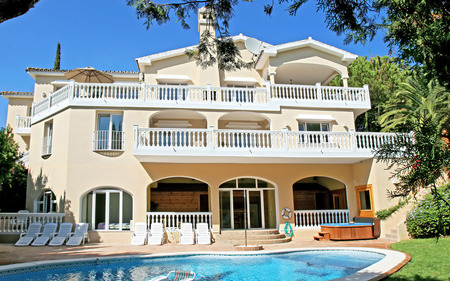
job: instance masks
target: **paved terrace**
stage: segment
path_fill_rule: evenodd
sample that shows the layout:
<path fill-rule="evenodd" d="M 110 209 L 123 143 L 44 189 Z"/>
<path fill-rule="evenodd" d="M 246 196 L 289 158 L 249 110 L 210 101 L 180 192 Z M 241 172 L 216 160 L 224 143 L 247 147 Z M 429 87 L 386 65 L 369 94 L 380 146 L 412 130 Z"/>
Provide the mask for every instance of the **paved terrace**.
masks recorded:
<path fill-rule="evenodd" d="M 140 255 L 170 253 L 193 252 L 203 252 L 208 251 L 212 252 L 223 251 L 236 251 L 232 245 L 217 243 L 210 245 L 183 245 L 172 243 L 165 244 L 161 246 L 131 246 L 128 241 L 125 243 L 88 243 L 84 246 L 68 247 L 70 246 L 51 247 L 47 246 L 43 247 L 17 247 L 12 244 L 0 244 L 0 265 L 4 265 L 18 263 L 35 261 L 67 259 L 107 257 L 135 255 Z M 302 237 L 295 237 L 294 240 L 288 243 L 271 245 L 264 245 L 265 250 L 291 249 L 308 248 L 341 247 L 364 247 L 371 248 L 390 249 L 390 245 L 394 243 L 392 240 L 381 239 L 367 240 L 343 241 L 314 241 L 311 235 L 302 234 Z M 410 260 L 406 259 L 401 264 L 397 266 L 393 272 L 400 268 Z"/>

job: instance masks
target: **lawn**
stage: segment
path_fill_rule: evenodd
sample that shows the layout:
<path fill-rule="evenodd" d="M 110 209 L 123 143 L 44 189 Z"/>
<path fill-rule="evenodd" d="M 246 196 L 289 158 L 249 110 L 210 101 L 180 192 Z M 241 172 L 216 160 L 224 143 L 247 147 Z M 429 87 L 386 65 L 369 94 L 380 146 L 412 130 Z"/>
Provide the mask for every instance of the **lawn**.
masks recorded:
<path fill-rule="evenodd" d="M 390 281 L 403 281 L 407 280 L 422 281 L 433 281 L 450 280 L 450 237 L 445 238 L 435 239 L 415 239 L 402 241 L 392 245 L 392 249 L 408 253 L 411 257 L 411 261 L 397 272 L 384 280 Z"/>

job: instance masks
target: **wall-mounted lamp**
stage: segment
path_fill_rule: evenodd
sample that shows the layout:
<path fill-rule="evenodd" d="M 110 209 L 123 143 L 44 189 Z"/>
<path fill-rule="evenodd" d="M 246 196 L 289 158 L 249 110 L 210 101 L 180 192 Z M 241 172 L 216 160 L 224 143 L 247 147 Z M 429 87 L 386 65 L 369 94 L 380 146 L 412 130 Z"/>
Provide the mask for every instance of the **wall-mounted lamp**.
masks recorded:
<path fill-rule="evenodd" d="M 47 96 L 45 92 L 43 92 L 42 95 L 45 99 L 46 97 Z"/>

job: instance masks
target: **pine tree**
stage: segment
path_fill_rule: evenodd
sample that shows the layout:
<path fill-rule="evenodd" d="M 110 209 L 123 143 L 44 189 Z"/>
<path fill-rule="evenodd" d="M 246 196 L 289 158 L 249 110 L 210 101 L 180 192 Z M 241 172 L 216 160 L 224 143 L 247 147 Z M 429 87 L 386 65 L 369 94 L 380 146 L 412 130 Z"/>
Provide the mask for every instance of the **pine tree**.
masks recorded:
<path fill-rule="evenodd" d="M 56 56 L 53 69 L 56 70 L 60 70 L 60 66 L 61 52 L 61 46 L 59 42 L 58 43 L 57 45 Z"/>

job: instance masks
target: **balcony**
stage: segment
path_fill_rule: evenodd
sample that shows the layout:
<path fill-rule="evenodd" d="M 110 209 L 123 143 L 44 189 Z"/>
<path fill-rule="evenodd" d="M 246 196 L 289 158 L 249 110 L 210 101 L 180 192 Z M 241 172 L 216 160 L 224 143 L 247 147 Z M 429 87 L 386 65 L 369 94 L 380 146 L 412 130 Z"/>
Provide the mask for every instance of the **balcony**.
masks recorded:
<path fill-rule="evenodd" d="M 93 132 L 93 151 L 123 151 L 124 147 L 125 137 L 124 132 L 120 131 L 99 130 Z"/>
<path fill-rule="evenodd" d="M 114 108 L 171 108 L 202 109 L 241 110 L 266 111 L 279 111 L 281 107 L 342 108 L 360 110 L 370 109 L 370 100 L 368 87 L 358 88 L 330 87 L 317 84 L 313 86 L 309 85 L 294 85 L 268 84 L 263 88 L 234 88 L 203 86 L 176 86 L 136 84 L 114 84 L 72 83 L 51 94 L 40 102 L 33 105 L 33 122 L 37 122 L 52 114 L 71 106 L 103 108 L 101 107 Z"/>
<path fill-rule="evenodd" d="M 16 117 L 15 128 L 14 132 L 19 135 L 25 136 L 29 136 L 31 133 L 31 116 L 23 116 L 17 115 Z"/>
<path fill-rule="evenodd" d="M 395 141 L 399 138 L 409 138 L 409 135 L 401 135 L 389 133 L 329 132 L 269 131 L 247 130 L 185 129 L 173 129 L 139 128 L 135 125 L 134 130 L 133 154 L 142 162 L 191 163 L 300 163 L 344 164 L 355 163 L 363 160 L 373 158 L 374 151 L 386 143 Z"/>

